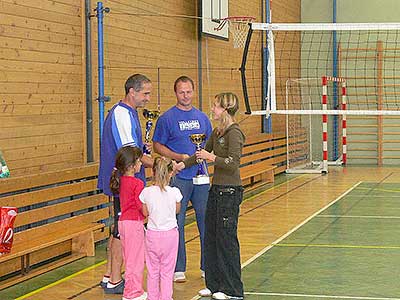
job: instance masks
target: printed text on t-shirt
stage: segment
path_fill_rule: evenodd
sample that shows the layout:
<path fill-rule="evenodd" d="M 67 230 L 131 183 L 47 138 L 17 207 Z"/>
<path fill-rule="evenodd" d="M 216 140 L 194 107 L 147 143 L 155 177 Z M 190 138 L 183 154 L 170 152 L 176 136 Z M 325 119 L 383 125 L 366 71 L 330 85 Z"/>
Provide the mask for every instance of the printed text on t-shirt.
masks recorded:
<path fill-rule="evenodd" d="M 200 124 L 198 120 L 190 120 L 186 121 L 179 121 L 179 126 L 181 131 L 189 130 L 200 129 Z"/>

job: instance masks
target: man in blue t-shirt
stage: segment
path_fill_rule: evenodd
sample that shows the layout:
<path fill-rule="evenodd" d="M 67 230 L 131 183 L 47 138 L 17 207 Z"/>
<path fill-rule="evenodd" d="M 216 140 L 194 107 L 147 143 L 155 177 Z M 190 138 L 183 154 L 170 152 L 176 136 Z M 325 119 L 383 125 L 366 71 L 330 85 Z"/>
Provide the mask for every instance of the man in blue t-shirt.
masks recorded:
<path fill-rule="evenodd" d="M 150 101 L 151 85 L 151 81 L 145 76 L 140 74 L 136 74 L 129 77 L 125 84 L 125 97 L 110 109 L 104 122 L 100 153 L 100 163 L 98 179 L 98 188 L 104 191 L 103 193 L 113 198 L 114 216 L 114 224 L 112 234 L 109 241 L 108 247 L 109 251 L 108 254 L 107 270 L 100 284 L 104 289 L 105 293 L 110 294 L 123 294 L 124 283 L 121 276 L 122 258 L 122 249 L 118 229 L 118 221 L 120 210 L 120 204 L 118 195 L 113 195 L 110 189 L 110 179 L 112 171 L 115 165 L 115 158 L 116 154 L 121 147 L 129 145 L 139 147 L 141 150 L 143 146 L 142 137 L 142 132 L 137 110 L 138 107 L 144 107 L 146 103 Z M 141 179 L 146 185 L 146 180 L 144 167 L 151 167 L 153 163 L 152 158 L 143 154 L 141 171 L 134 175 Z"/>
<path fill-rule="evenodd" d="M 153 140 L 154 150 L 161 155 L 169 157 L 179 162 L 184 160 L 196 152 L 196 147 L 190 140 L 190 134 L 205 133 L 207 140 L 210 136 L 212 131 L 212 127 L 207 115 L 196 108 L 192 104 L 194 85 L 193 80 L 186 76 L 181 76 L 175 81 L 174 88 L 177 100 L 177 104 L 161 115 L 156 124 Z M 190 168 L 182 170 L 175 178 L 171 185 L 179 188 L 183 196 L 181 203 L 181 208 L 177 218 L 179 230 L 179 245 L 177 262 L 174 277 L 174 282 L 185 282 L 186 260 L 186 254 L 184 230 L 186 211 L 189 200 L 190 200 L 195 211 L 198 229 L 200 234 L 201 246 L 201 259 L 200 266 L 202 278 L 204 275 L 204 253 L 203 249 L 204 241 L 205 217 L 206 207 L 208 196 L 209 184 L 197 185 L 193 185 L 193 179 L 196 175 L 198 167 L 197 165 Z"/>

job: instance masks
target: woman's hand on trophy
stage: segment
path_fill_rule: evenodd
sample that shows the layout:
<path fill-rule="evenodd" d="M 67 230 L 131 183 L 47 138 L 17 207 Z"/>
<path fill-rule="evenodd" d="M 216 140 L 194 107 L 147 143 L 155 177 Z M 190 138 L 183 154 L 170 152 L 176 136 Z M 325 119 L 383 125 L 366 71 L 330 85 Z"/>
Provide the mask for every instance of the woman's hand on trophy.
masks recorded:
<path fill-rule="evenodd" d="M 203 149 L 196 151 L 196 156 L 197 160 L 201 160 L 204 159 L 213 162 L 215 161 L 216 155 L 207 151 Z"/>

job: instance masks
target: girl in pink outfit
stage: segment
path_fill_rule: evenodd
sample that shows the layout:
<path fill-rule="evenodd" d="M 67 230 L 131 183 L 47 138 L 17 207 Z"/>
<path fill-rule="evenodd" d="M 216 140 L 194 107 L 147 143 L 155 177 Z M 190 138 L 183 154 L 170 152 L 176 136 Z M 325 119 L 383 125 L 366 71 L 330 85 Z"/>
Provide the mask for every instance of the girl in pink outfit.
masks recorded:
<path fill-rule="evenodd" d="M 177 257 L 179 238 L 176 216 L 180 209 L 180 202 L 182 198 L 182 194 L 178 188 L 168 186 L 173 172 L 173 164 L 171 160 L 163 157 L 158 157 L 154 159 L 153 170 L 153 179 L 154 185 L 144 188 L 139 197 L 143 204 L 143 214 L 148 217 L 148 221 L 145 241 L 146 245 L 146 252 L 147 280 L 148 300 L 171 300 L 173 292 L 173 278 Z"/>
<path fill-rule="evenodd" d="M 142 191 L 144 187 L 143 181 L 133 176 L 140 170 L 142 153 L 138 147 L 124 146 L 117 152 L 115 167 L 112 173 L 110 184 L 111 191 L 115 194 L 119 194 L 120 199 L 121 211 L 118 224 L 123 251 L 125 266 L 125 286 L 122 300 L 143 300 L 147 299 L 147 294 L 143 289 L 143 277 L 145 253 L 144 240 L 144 229 L 143 224 L 144 216 L 142 212 L 142 204 L 139 199 L 139 195 Z"/>

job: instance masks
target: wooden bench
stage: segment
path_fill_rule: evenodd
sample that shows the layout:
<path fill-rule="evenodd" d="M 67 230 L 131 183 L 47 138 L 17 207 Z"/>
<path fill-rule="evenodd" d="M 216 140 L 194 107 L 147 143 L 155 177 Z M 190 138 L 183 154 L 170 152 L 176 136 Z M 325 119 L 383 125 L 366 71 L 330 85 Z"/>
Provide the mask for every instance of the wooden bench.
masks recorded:
<path fill-rule="evenodd" d="M 279 173 L 282 173 L 286 168 L 286 139 L 284 135 L 261 134 L 256 137 L 246 138 L 246 142 L 243 148 L 240 168 L 240 172 L 242 183 L 246 190 L 250 190 L 266 183 L 270 183 L 274 182 L 274 176 Z M 213 165 L 209 165 L 208 171 L 212 176 L 214 169 Z"/>
<path fill-rule="evenodd" d="M 245 186 L 249 186 L 254 187 L 259 182 L 260 184 L 265 183 L 273 183 L 275 174 L 274 171 L 277 167 L 273 165 L 269 164 L 271 163 L 267 161 L 262 161 L 256 164 L 247 165 L 247 166 L 241 168 L 240 172 L 241 174 L 242 182 L 245 181 L 249 180 L 248 184 L 244 184 Z M 259 180 L 257 180 L 258 175 L 259 176 Z"/>
<path fill-rule="evenodd" d="M 256 137 L 251 137 L 246 139 L 246 143 L 243 148 L 243 154 L 242 152 L 240 171 L 242 183 L 246 190 L 250 190 L 267 183 L 273 183 L 275 174 L 281 173 L 285 170 L 286 152 L 286 140 L 283 135 L 261 134 Z"/>
<path fill-rule="evenodd" d="M 55 172 L 50 172 L 34 175 L 2 179 L 0 183 L 0 206 L 15 206 L 19 211 L 14 224 L 15 235 L 11 253 L 0 256 L 0 290 L 48 271 L 75 260 L 87 256 L 95 256 L 95 242 L 107 238 L 109 234 L 108 230 L 104 230 L 105 223 L 109 218 L 110 204 L 107 197 L 97 191 L 97 180 L 98 164 L 92 164 Z"/>

